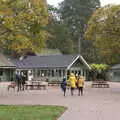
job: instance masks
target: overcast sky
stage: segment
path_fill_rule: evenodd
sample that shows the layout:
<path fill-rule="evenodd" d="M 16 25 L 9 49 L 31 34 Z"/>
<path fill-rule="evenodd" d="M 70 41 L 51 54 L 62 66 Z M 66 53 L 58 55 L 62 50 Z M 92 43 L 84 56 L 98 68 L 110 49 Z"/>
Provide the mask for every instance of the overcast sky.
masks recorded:
<path fill-rule="evenodd" d="M 120 4 L 120 0 L 100 0 L 101 2 L 102 7 L 103 6 L 109 4 Z M 47 0 L 48 2 L 48 4 L 55 5 L 56 5 L 60 2 L 64 0 Z"/>

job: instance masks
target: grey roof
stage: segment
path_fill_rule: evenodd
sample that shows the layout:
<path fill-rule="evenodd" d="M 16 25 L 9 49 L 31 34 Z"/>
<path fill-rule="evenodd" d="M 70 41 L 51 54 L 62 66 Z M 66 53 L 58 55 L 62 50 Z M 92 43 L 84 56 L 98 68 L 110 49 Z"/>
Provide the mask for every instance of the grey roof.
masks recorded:
<path fill-rule="evenodd" d="M 111 70 L 120 70 L 120 64 L 117 64 L 113 66 L 112 65 Z"/>
<path fill-rule="evenodd" d="M 16 67 L 13 63 L 8 60 L 4 55 L 0 54 L 0 68 L 12 68 Z"/>
<path fill-rule="evenodd" d="M 71 64 L 72 64 L 74 60 L 79 56 L 77 55 L 50 55 L 46 56 L 28 56 L 22 60 L 14 60 L 13 63 L 19 67 L 17 68 L 25 68 L 23 69 L 27 68 L 25 69 L 34 68 L 66 68 Z"/>

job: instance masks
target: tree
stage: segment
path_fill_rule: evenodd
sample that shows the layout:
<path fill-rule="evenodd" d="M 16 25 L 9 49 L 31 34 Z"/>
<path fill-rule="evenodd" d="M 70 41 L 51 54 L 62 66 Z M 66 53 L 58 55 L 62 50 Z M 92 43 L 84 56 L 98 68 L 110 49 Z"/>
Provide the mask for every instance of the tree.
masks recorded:
<path fill-rule="evenodd" d="M 102 60 L 108 64 L 112 64 L 119 63 L 120 57 L 120 5 L 109 5 L 99 9 L 94 13 L 89 22 L 88 25 L 87 32 L 86 30 L 85 36 L 87 40 L 91 40 L 96 48 L 99 49 L 99 52 L 102 56 L 104 59 Z"/>
<path fill-rule="evenodd" d="M 25 49 L 29 49 L 33 51 L 38 51 L 45 45 L 45 41 L 47 36 L 47 33 L 45 29 L 43 28 L 47 25 L 48 21 L 48 15 L 46 3 L 45 3 L 41 0 L 1 0 L 0 3 L 0 43 L 0 47 L 4 52 L 9 51 L 16 52 L 20 54 L 23 54 Z"/>
<path fill-rule="evenodd" d="M 93 45 L 91 41 L 84 40 L 83 42 L 84 42 L 83 46 L 81 47 L 83 47 L 82 51 L 82 55 L 89 64 L 95 63 L 99 64 L 103 62 L 103 59 L 101 55 L 99 54 L 99 50 Z"/>
<path fill-rule="evenodd" d="M 60 23 L 61 24 L 54 24 L 50 25 L 48 29 L 49 29 L 49 33 L 51 34 L 48 38 L 47 43 L 47 47 L 50 48 L 56 49 L 56 48 L 60 50 L 63 54 L 69 54 L 73 53 L 73 42 L 70 38 L 68 34 L 67 28 L 64 24 Z"/>
<path fill-rule="evenodd" d="M 48 3 L 48 11 L 50 15 L 51 20 L 50 18 L 49 21 L 50 19 L 49 23 L 52 24 L 59 23 L 60 21 L 59 17 L 60 19 L 59 15 L 59 9 L 56 7 L 52 5 L 49 5 Z"/>
<path fill-rule="evenodd" d="M 75 45 L 75 50 L 77 53 L 81 52 L 81 48 L 79 47 L 83 46 L 80 44 L 82 44 L 83 36 L 86 26 L 87 23 L 92 14 L 96 9 L 100 7 L 100 3 L 99 0 L 65 0 L 60 4 L 60 8 L 61 18 L 65 24 L 66 24 L 69 29 L 69 34 Z"/>
<path fill-rule="evenodd" d="M 47 30 L 49 34 L 49 35 L 48 39 L 46 43 L 48 48 L 58 49 L 64 54 L 69 54 L 73 53 L 73 42 L 70 38 L 69 33 L 68 35 L 68 30 L 67 26 L 63 23 L 62 22 L 59 18 L 59 11 L 56 7 L 48 5 L 48 10 L 51 16 L 50 15 L 51 19 L 52 20 L 50 20 L 48 25 L 47 26 Z"/>
<path fill-rule="evenodd" d="M 92 63 L 94 64 L 90 64 L 91 69 L 90 73 L 90 77 L 92 77 L 92 80 L 101 79 L 105 80 L 106 76 L 106 70 L 110 69 L 108 68 L 110 67 L 106 64 L 98 64 Z"/>

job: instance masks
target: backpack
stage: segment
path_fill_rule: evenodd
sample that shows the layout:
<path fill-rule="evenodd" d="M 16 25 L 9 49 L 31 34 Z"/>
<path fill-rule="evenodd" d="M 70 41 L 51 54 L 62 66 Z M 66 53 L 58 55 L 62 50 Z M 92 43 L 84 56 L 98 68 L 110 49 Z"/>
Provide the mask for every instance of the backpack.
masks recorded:
<path fill-rule="evenodd" d="M 66 88 L 66 82 L 62 82 L 61 84 L 61 88 L 64 89 Z"/>

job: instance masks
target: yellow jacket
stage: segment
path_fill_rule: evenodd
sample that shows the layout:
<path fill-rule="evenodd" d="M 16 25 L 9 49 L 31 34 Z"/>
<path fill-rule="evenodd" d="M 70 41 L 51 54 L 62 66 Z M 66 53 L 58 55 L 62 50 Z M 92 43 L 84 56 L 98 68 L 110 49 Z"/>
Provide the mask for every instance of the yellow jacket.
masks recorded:
<path fill-rule="evenodd" d="M 84 77 L 80 77 L 78 80 L 78 84 L 77 82 L 78 86 L 79 87 L 84 87 Z"/>
<path fill-rule="evenodd" d="M 76 84 L 77 80 L 76 80 L 75 76 L 71 75 L 73 76 L 70 76 L 70 77 L 67 82 L 68 82 L 68 86 L 69 84 L 72 88 L 76 88 Z"/>

